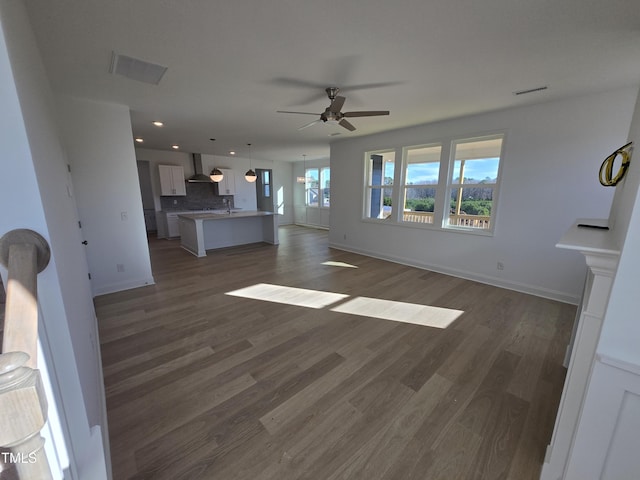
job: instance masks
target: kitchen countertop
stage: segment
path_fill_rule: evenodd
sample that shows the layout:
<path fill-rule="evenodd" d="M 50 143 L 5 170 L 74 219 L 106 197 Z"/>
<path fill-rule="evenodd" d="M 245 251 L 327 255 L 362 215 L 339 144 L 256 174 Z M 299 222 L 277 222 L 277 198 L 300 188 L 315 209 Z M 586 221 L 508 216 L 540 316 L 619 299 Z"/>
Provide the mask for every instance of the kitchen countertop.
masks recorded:
<path fill-rule="evenodd" d="M 192 220 L 221 220 L 233 218 L 254 217 L 277 215 L 273 212 L 261 211 L 232 211 L 230 214 L 225 211 L 214 211 L 202 213 L 186 213 L 179 214 L 179 217 Z"/>

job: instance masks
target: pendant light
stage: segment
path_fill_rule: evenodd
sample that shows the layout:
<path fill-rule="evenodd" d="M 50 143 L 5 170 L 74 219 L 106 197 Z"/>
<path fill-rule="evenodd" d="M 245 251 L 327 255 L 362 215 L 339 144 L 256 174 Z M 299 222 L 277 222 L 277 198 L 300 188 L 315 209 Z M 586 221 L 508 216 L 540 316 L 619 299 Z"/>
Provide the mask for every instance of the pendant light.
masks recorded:
<path fill-rule="evenodd" d="M 217 168 L 214 168 L 211 172 L 210 177 L 212 181 L 217 183 L 221 181 L 224 177 L 222 171 Z"/>
<path fill-rule="evenodd" d="M 245 180 L 250 183 L 252 183 L 256 182 L 257 178 L 257 176 L 255 172 L 252 168 L 251 148 L 251 144 L 249 142 L 247 145 L 249 148 L 249 152 L 250 168 L 245 174 Z"/>

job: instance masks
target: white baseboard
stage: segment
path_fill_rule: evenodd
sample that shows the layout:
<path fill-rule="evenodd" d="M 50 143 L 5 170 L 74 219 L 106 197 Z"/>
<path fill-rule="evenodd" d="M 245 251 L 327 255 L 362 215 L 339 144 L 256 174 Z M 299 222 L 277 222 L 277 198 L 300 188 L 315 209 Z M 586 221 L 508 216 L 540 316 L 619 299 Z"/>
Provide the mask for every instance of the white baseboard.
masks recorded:
<path fill-rule="evenodd" d="M 82 459 L 78 459 L 78 466 L 79 480 L 108 480 L 107 470 L 106 466 L 102 432 L 100 425 L 91 427 L 89 445 L 85 446 L 86 457 Z"/>
<path fill-rule="evenodd" d="M 142 279 L 136 279 L 123 282 L 114 283 L 101 286 L 95 288 L 93 292 L 93 296 L 96 297 L 98 296 L 116 292 L 145 286 L 154 285 L 155 281 L 153 277 L 149 277 Z"/>
<path fill-rule="evenodd" d="M 329 242 L 329 246 L 336 249 L 346 251 L 405 265 L 423 269 L 470 280 L 498 287 L 533 295 L 574 305 L 579 303 L 579 296 L 567 294 L 567 293 L 517 282 L 505 281 L 504 279 L 476 273 L 442 266 L 416 262 L 415 260 L 393 255 L 387 255 L 334 242 Z"/>

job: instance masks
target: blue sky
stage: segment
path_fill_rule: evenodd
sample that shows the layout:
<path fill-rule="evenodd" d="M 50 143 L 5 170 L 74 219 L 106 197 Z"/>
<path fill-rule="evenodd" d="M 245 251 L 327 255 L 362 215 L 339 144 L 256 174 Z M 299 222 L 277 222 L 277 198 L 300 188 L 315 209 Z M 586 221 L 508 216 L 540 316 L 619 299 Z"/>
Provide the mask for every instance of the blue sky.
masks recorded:
<path fill-rule="evenodd" d="M 475 180 L 482 180 L 488 177 L 492 179 L 496 178 L 499 161 L 498 157 L 497 158 L 483 159 L 466 160 L 464 178 L 471 178 Z M 426 183 L 437 183 L 439 164 L 437 161 L 432 163 L 409 164 L 407 174 L 407 183 L 417 184 Z M 453 176 L 457 178 L 457 169 L 459 169 L 459 161 L 455 161 L 456 172 Z"/>

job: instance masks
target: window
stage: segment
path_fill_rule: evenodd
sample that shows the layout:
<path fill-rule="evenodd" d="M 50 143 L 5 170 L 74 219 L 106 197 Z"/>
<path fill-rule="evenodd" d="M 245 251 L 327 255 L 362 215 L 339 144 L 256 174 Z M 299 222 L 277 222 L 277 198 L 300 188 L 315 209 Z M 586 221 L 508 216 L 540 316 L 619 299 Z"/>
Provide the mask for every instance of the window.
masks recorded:
<path fill-rule="evenodd" d="M 269 170 L 262 170 L 261 175 L 262 173 L 262 179 L 263 196 L 268 199 L 271 195 L 271 174 L 270 176 L 271 171 Z"/>
<path fill-rule="evenodd" d="M 395 151 L 382 151 L 378 152 L 369 152 L 366 156 L 366 181 L 365 204 L 365 218 L 378 219 L 388 219 L 392 214 L 392 205 L 395 159 Z"/>
<path fill-rule="evenodd" d="M 308 206 L 316 207 L 319 205 L 318 198 L 319 174 L 317 167 L 311 169 L 307 169 L 305 173 L 305 204 Z"/>
<path fill-rule="evenodd" d="M 396 151 L 366 152 L 364 218 L 398 222 L 406 225 L 417 224 L 439 228 L 484 232 L 491 232 L 494 226 L 503 139 L 503 134 L 480 137 L 451 140 L 446 143 L 430 144 L 403 148 L 402 162 L 396 162 Z M 395 201 L 403 207 L 396 214 L 392 208 Z M 394 176 L 402 183 L 399 188 L 394 188 Z M 396 165 L 400 173 L 396 175 Z"/>
<path fill-rule="evenodd" d="M 442 149 L 441 145 L 414 147 L 405 149 L 404 205 L 402 221 L 434 224 L 434 213 L 440 173 L 440 162 Z"/>
<path fill-rule="evenodd" d="M 447 189 L 450 202 L 444 221 L 444 227 L 458 227 L 491 230 L 495 211 L 494 206 L 497 190 L 499 168 L 503 137 L 499 137 L 454 141 L 452 158 L 453 164 L 449 177 Z"/>
<path fill-rule="evenodd" d="M 305 171 L 305 205 L 309 207 L 330 207 L 330 167 L 323 167 L 321 168 L 307 168 Z"/>
<path fill-rule="evenodd" d="M 324 207 L 330 207 L 330 167 L 325 167 L 320 169 L 320 185 L 322 190 L 321 195 L 322 193 L 322 201 L 321 205 Z"/>

